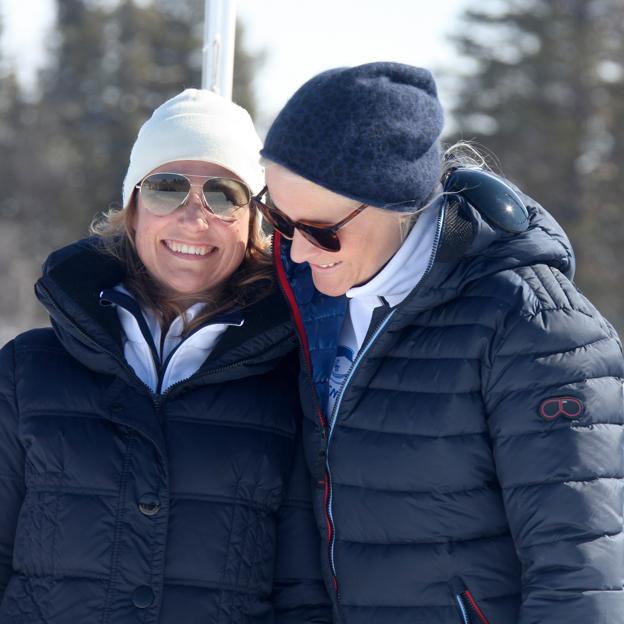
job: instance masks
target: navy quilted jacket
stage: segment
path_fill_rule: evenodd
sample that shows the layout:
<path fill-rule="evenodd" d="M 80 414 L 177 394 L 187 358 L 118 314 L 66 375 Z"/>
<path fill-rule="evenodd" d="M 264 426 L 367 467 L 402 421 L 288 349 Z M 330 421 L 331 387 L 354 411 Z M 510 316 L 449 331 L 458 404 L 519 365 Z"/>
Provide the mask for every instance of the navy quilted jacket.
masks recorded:
<path fill-rule="evenodd" d="M 328 623 L 332 618 L 318 563 L 319 540 L 309 499 L 309 474 L 297 445 L 302 418 L 288 360 L 294 342 L 287 311 L 277 295 L 245 310 L 245 325 L 227 331 L 198 372 L 158 397 L 142 384 L 124 360 L 116 311 L 98 306 L 98 292 L 122 279 L 118 265 L 82 243 L 52 254 L 36 292 L 50 312 L 55 329 L 32 330 L 16 338 L 0 352 L 0 624 L 130 624 Z"/>
<path fill-rule="evenodd" d="M 289 260 L 287 243 L 276 236 L 275 253 L 282 289 L 289 300 L 303 345 L 301 389 L 305 413 L 304 437 L 307 459 L 316 482 L 315 513 L 324 541 L 322 560 L 327 585 L 334 600 L 336 620 L 348 624 L 624 624 L 624 513 L 624 364 L 620 342 L 610 326 L 572 284 L 574 261 L 569 242 L 555 220 L 527 197 L 530 215 L 530 229 L 515 236 L 493 227 L 473 208 L 444 207 L 438 223 L 435 258 L 424 278 L 404 302 L 377 315 L 330 415 L 322 413 L 346 300 L 324 296 L 313 289 L 307 264 L 295 265 Z"/>

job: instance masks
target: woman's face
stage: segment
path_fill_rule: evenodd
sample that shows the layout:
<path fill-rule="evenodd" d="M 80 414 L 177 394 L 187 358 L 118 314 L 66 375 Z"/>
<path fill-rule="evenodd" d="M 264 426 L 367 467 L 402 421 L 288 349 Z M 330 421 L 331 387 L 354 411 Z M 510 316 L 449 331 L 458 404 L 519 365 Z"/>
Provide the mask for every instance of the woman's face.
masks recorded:
<path fill-rule="evenodd" d="M 342 248 L 337 252 L 329 252 L 315 246 L 295 230 L 290 253 L 292 261 L 299 263 L 309 262 L 315 287 L 322 293 L 332 296 L 339 296 L 345 293 L 352 287 L 367 282 L 384 266 L 401 246 L 400 216 L 395 213 L 368 207 L 337 232 Z M 294 178 L 291 174 L 278 167 L 269 166 L 265 174 L 272 202 L 293 221 L 309 221 L 323 224 L 332 225 L 344 218 L 358 206 L 358 202 L 334 193 L 314 184 Z"/>
<path fill-rule="evenodd" d="M 249 208 L 244 208 L 238 211 L 239 218 L 232 223 L 224 222 L 204 208 L 202 201 L 202 186 L 206 176 L 222 176 L 238 179 L 234 174 L 219 165 L 198 161 L 175 161 L 157 168 L 150 173 L 164 172 L 185 174 L 192 182 L 191 194 L 185 203 L 169 215 L 157 216 L 149 212 L 144 206 L 139 193 L 136 194 L 136 209 L 132 224 L 135 234 L 135 244 L 138 255 L 152 277 L 162 285 L 180 294 L 188 295 L 211 289 L 227 280 L 243 261 L 248 240 L 249 220 Z"/>

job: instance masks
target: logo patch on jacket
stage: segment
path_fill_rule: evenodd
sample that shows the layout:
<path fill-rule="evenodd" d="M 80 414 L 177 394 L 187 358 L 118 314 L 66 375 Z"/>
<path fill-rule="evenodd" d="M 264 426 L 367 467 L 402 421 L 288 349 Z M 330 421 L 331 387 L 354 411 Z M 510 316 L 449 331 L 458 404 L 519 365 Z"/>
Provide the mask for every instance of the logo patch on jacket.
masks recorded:
<path fill-rule="evenodd" d="M 554 421 L 560 416 L 570 419 L 577 419 L 581 417 L 584 411 L 584 405 L 578 398 L 572 397 L 555 397 L 544 400 L 540 405 L 539 410 L 540 415 L 547 421 Z"/>

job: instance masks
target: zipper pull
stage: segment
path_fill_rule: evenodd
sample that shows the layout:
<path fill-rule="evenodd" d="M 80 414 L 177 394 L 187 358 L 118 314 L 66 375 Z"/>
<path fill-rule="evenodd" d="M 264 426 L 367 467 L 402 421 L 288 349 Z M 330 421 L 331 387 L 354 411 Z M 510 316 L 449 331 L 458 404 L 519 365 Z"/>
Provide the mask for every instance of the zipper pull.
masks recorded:
<path fill-rule="evenodd" d="M 471 592 L 467 588 L 464 582 L 459 577 L 455 577 L 449 582 L 454 595 L 464 622 L 464 624 L 489 624 L 489 622 L 479 607 Z"/>

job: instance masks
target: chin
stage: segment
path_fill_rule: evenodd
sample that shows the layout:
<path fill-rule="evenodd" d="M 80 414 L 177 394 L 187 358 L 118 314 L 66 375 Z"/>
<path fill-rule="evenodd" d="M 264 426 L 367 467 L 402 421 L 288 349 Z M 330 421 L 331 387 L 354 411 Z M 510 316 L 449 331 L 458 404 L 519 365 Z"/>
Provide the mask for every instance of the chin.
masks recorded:
<path fill-rule="evenodd" d="M 328 296 L 337 297 L 344 295 L 349 289 L 349 287 L 345 287 L 340 285 L 320 284 L 313 279 L 315 288 L 320 292 Z"/>
<path fill-rule="evenodd" d="M 164 287 L 177 297 L 191 297 L 210 288 L 210 284 L 194 283 L 171 281 L 169 282 L 164 282 Z"/>

